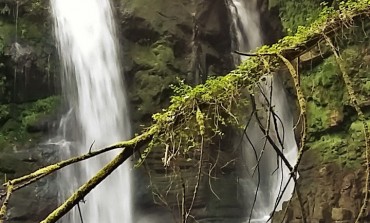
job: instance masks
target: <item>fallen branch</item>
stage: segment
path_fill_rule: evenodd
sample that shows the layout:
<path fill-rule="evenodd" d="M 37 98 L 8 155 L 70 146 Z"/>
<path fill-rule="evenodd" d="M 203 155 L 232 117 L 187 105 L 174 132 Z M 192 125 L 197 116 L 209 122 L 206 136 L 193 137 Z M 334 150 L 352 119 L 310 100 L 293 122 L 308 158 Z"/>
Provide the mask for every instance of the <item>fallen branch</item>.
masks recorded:
<path fill-rule="evenodd" d="M 155 127 L 141 135 L 136 137 L 133 139 L 125 142 L 118 143 L 110 147 L 117 147 L 124 148 L 124 150 L 105 166 L 92 178 L 88 182 L 83 185 L 73 194 L 61 205 L 50 214 L 42 221 L 39 223 L 54 223 L 67 213 L 76 205 L 93 189 L 107 177 L 136 151 L 145 145 L 151 140 L 153 135 L 158 131 Z"/>
<path fill-rule="evenodd" d="M 30 174 L 11 180 L 10 181 L 12 185 L 16 185 L 27 181 L 32 181 L 32 179 L 38 178 L 38 179 L 46 176 L 58 170 L 75 163 L 88 159 L 109 151 L 116 149 L 121 148 L 124 143 L 131 143 L 131 141 L 135 141 L 137 139 L 135 138 L 131 140 L 126 142 L 122 142 L 118 143 L 97 151 L 91 152 L 88 153 L 80 156 L 71 158 L 60 162 L 55 164 L 50 165 L 37 170 L 34 172 Z M 23 187 L 16 187 L 15 190 L 22 188 Z M 7 183 L 4 183 L 3 186 L 7 186 Z"/>
<path fill-rule="evenodd" d="M 0 209 L 0 223 L 3 223 L 5 219 L 7 210 L 7 206 L 9 202 L 11 196 L 13 192 L 13 186 L 9 181 L 7 184 L 6 196 L 4 201 Z"/>

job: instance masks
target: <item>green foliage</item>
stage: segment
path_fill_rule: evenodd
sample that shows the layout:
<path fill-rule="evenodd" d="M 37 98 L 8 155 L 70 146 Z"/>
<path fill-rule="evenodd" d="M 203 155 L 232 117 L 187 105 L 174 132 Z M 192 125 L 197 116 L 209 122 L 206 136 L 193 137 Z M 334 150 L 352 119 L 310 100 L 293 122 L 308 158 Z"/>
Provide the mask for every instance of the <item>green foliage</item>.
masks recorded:
<path fill-rule="evenodd" d="M 132 45 L 130 51 L 130 55 L 132 55 L 133 62 L 141 69 L 134 74 L 134 80 L 135 88 L 133 89 L 132 96 L 133 100 L 140 102 L 137 108 L 138 112 L 135 115 L 134 119 L 139 117 L 148 116 L 154 112 L 152 111 L 159 111 L 163 102 L 168 102 L 168 98 L 169 86 L 177 82 L 175 77 L 179 75 L 169 68 L 168 64 L 175 64 L 175 58 L 170 44 L 165 40 L 160 40 L 149 46 L 144 46 L 137 44 Z"/>
<path fill-rule="evenodd" d="M 20 114 L 20 118 L 22 125 L 23 128 L 27 128 L 29 126 L 33 124 L 37 121 L 43 116 L 52 113 L 60 102 L 59 101 L 59 97 L 54 96 L 38 100 L 32 103 L 31 103 L 24 105 L 19 106 L 22 110 Z"/>
<path fill-rule="evenodd" d="M 181 158 L 188 159 L 191 154 L 195 154 L 208 145 L 217 138 L 222 138 L 224 127 L 229 126 L 240 127 L 249 109 L 248 102 L 249 94 L 254 94 L 255 84 L 261 76 L 280 69 L 280 61 L 276 55 L 281 54 L 304 47 L 306 42 L 311 38 L 322 35 L 326 28 L 345 19 L 351 19 L 363 10 L 369 10 L 369 0 L 358 0 L 355 4 L 351 1 L 342 4 L 339 11 L 326 6 L 316 21 L 307 27 L 298 27 L 297 33 L 293 36 L 288 36 L 282 39 L 278 43 L 271 46 L 263 46 L 257 51 L 256 55 L 243 62 L 238 68 L 226 76 L 207 80 L 205 84 L 192 88 L 182 83 L 174 88 L 174 92 L 180 94 L 171 98 L 171 105 L 161 113 L 153 115 L 154 123 L 160 130 L 154 137 L 150 145 L 145 151 L 140 162 L 144 160 L 154 148 L 163 153 L 163 164 L 176 166 L 176 159 Z M 312 83 L 328 86 L 330 82 L 336 79 L 335 67 L 329 59 L 329 62 L 315 72 L 320 74 L 312 79 Z M 323 108 L 311 102 L 308 109 L 319 115 L 320 128 L 331 123 L 331 114 L 326 114 Z M 330 104 L 317 95 L 317 100 L 324 104 Z M 317 122 L 317 117 L 312 117 L 309 121 L 308 125 L 313 122 Z M 329 139 L 331 147 L 339 147 L 337 141 L 333 144 Z M 323 139 L 324 144 L 329 140 Z M 306 91 L 312 90 L 306 87 Z M 334 90 L 333 95 L 337 94 Z"/>
<path fill-rule="evenodd" d="M 9 106 L 7 105 L 0 105 L 0 125 L 4 123 L 9 117 L 10 115 Z"/>
<path fill-rule="evenodd" d="M 329 163 L 334 162 L 341 166 L 345 166 L 351 168 L 358 168 L 361 164 L 357 161 L 360 156 L 361 158 L 361 150 L 357 149 L 353 150 L 348 145 L 353 145 L 352 143 L 348 144 L 349 140 L 345 135 L 337 134 L 327 134 L 322 136 L 314 141 L 308 143 L 309 148 L 319 154 L 319 158 L 321 162 L 325 163 Z"/>
<path fill-rule="evenodd" d="M 301 73 L 301 81 L 304 94 L 307 95 L 308 104 L 307 109 L 308 127 L 309 132 L 320 132 L 325 131 L 336 125 L 337 119 L 340 119 L 344 104 L 343 100 L 345 93 L 345 89 L 343 81 L 340 76 L 340 72 L 336 63 L 334 56 L 331 56 L 318 66 L 311 70 L 305 71 Z"/>
<path fill-rule="evenodd" d="M 308 144 L 309 148 L 317 152 L 321 161 L 325 163 L 334 162 L 342 166 L 353 168 L 359 168 L 361 164 L 360 160 L 365 157 L 363 151 L 365 142 L 364 139 L 364 134 L 363 123 L 360 121 L 354 121 L 347 130 L 339 131 L 335 134 L 324 134 L 318 139 L 312 139 Z M 367 122 L 370 124 L 370 121 Z"/>
<path fill-rule="evenodd" d="M 52 114 L 58 106 L 60 102 L 59 97 L 53 96 L 43 99 L 41 99 L 31 103 L 2 105 L 0 106 L 0 147 L 5 148 L 12 144 L 16 144 L 20 143 L 30 142 L 38 138 L 39 134 L 32 134 L 27 131 L 28 127 L 37 123 L 41 119 L 48 115 Z M 1 123 L 2 119 L 4 123 Z"/>
<path fill-rule="evenodd" d="M 139 163 L 141 163 L 145 157 L 149 155 L 151 149 L 155 148 L 163 152 L 164 162 L 167 165 L 176 166 L 176 161 L 179 157 L 190 161 L 192 157 L 189 153 L 195 154 L 195 150 L 199 152 L 202 148 L 207 146 L 214 138 L 222 138 L 223 134 L 222 128 L 226 126 L 234 126 L 238 127 L 239 122 L 238 117 L 242 112 L 244 115 L 247 110 L 247 96 L 245 91 L 239 81 L 241 81 L 240 75 L 232 74 L 226 76 L 208 80 L 206 84 L 197 86 L 192 88 L 180 82 L 180 86 L 174 87 L 174 92 L 181 95 L 171 97 L 171 106 L 167 109 L 160 113 L 153 115 L 154 123 L 164 131 L 155 136 L 148 149 L 142 154 L 142 158 Z"/>
<path fill-rule="evenodd" d="M 271 46 L 262 46 L 257 52 L 257 54 L 273 54 L 282 53 L 282 52 L 296 49 L 300 47 L 305 47 L 306 41 L 316 36 L 321 36 L 324 32 L 329 30 L 331 26 L 341 22 L 345 20 L 351 22 L 351 18 L 369 9 L 370 4 L 370 0 L 349 0 L 340 4 L 340 10 L 336 10 L 332 7 L 326 6 L 323 7 L 320 13 L 313 23 L 307 26 L 297 26 L 297 32 L 293 35 L 289 35 L 279 40 L 278 43 L 274 44 Z M 275 63 L 269 63 L 273 66 Z"/>
<path fill-rule="evenodd" d="M 317 19 L 320 14 L 322 9 L 325 4 L 322 3 L 322 0 L 276 0 L 271 2 L 275 5 L 278 5 L 281 19 L 283 26 L 288 34 L 294 34 L 300 26 L 306 26 L 310 24 Z"/>

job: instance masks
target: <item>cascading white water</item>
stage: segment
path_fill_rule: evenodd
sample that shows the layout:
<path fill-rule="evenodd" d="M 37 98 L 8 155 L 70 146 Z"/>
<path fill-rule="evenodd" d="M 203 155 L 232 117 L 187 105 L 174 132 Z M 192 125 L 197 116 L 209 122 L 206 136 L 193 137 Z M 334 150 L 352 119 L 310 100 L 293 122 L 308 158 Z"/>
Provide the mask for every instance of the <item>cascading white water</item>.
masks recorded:
<path fill-rule="evenodd" d="M 263 41 L 262 42 L 262 37 L 259 19 L 259 14 L 257 8 L 257 0 L 229 0 L 229 6 L 232 16 L 235 33 L 237 42 L 236 43 L 238 50 L 244 52 L 248 52 L 249 50 L 253 50 L 262 45 Z M 239 59 L 243 60 L 247 57 L 243 56 Z"/>
<path fill-rule="evenodd" d="M 70 112 L 61 119 L 61 133 L 59 137 L 64 143 L 60 143 L 63 156 L 67 157 L 73 155 L 87 153 L 92 143 L 94 143 L 93 150 L 130 137 L 130 125 L 128 116 L 126 99 L 120 66 L 113 14 L 109 0 L 50 0 L 55 23 L 55 33 L 64 71 L 62 87 Z M 85 203 L 80 204 L 83 220 L 89 223 L 112 223 L 119 222 L 132 223 L 130 176 L 130 163 L 125 163 L 103 182 L 94 189 L 85 199 Z M 63 200 L 70 195 L 77 187 L 85 182 L 113 158 L 116 153 L 112 152 L 108 154 L 104 154 L 63 171 L 60 177 L 60 196 Z M 77 207 L 61 220 L 67 223 L 75 223 L 80 222 L 80 216 Z"/>
<path fill-rule="evenodd" d="M 253 117 L 246 131 L 248 139 L 244 138 L 244 152 L 245 156 L 247 177 L 241 180 L 245 187 L 245 193 L 249 202 L 247 206 L 251 209 L 253 202 L 254 194 L 258 185 L 258 191 L 257 198 L 252 211 L 248 210 L 252 215 L 254 222 L 265 222 L 269 217 L 276 204 L 277 206 L 276 211 L 281 210 L 283 201 L 289 200 L 294 189 L 294 184 L 292 180 L 289 183 L 278 204 L 276 202 L 286 184 L 287 184 L 290 176 L 290 172 L 288 168 L 280 158 L 278 159 L 277 155 L 271 143 L 268 142 L 257 121 L 256 117 Z M 289 102 L 283 85 L 277 74 L 270 74 L 262 77 L 258 88 L 260 92 L 255 95 L 256 103 L 260 120 L 264 129 L 270 124 L 269 135 L 274 143 L 283 153 L 289 162 L 293 167 L 297 159 L 298 151 L 297 144 L 295 140 L 294 129 L 293 116 Z M 268 112 L 269 107 L 273 110 L 274 114 Z M 256 168 L 258 162 L 257 161 L 260 157 L 259 168 Z"/>
<path fill-rule="evenodd" d="M 274 208 L 276 201 L 289 178 L 289 170 L 281 160 L 277 156 L 272 146 L 268 141 L 266 144 L 266 138 L 260 129 L 257 119 L 253 117 L 246 131 L 248 137 L 244 137 L 243 142 L 243 150 L 246 164 L 244 175 L 239 181 L 242 185 L 243 190 L 248 209 L 247 212 L 251 214 L 250 222 L 266 222 Z M 266 107 L 258 112 L 259 116 L 263 117 L 263 124 L 265 128 L 268 121 L 270 124 L 269 135 L 280 150 L 282 150 L 292 167 L 297 160 L 297 146 L 294 135 L 293 116 L 287 98 L 284 87 L 279 78 L 274 74 L 262 76 L 257 91 L 261 92 L 255 96 L 257 107 Z M 262 45 L 262 39 L 259 14 L 257 7 L 257 0 L 229 0 L 230 11 L 233 17 L 233 23 L 237 42 L 235 45 L 239 51 L 246 52 L 253 50 Z M 289 199 L 294 189 L 294 185 L 291 180 L 278 205 L 276 210 L 281 210 L 282 202 Z M 275 121 L 273 115 L 263 111 L 270 106 L 276 114 Z M 254 203 L 254 197 L 258 187 L 258 194 Z M 243 61 L 247 57 L 241 56 L 238 60 Z M 260 167 L 256 169 L 258 159 Z"/>

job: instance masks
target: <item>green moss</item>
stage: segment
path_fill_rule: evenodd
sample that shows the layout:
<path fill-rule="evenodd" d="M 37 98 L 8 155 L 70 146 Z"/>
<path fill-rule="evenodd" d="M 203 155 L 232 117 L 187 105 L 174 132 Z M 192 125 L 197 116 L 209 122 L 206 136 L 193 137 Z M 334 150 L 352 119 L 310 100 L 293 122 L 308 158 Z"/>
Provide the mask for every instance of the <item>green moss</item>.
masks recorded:
<path fill-rule="evenodd" d="M 278 7 L 280 14 L 280 16 L 283 26 L 288 34 L 291 34 L 296 32 L 299 26 L 305 26 L 310 24 L 317 19 L 321 12 L 323 6 L 322 4 L 323 0 L 314 0 L 304 1 L 302 0 L 297 2 L 296 0 L 269 0 L 269 6 L 270 8 L 274 7 Z"/>
<path fill-rule="evenodd" d="M 5 46 L 10 44 L 15 37 L 15 33 L 16 29 L 14 24 L 6 22 L 7 21 L 3 21 L 1 22 L 0 23 L 0 53 L 2 53 L 4 49 Z"/>
<path fill-rule="evenodd" d="M 160 108 L 161 97 L 161 93 L 166 89 L 168 89 L 171 84 L 176 82 L 176 78 L 174 75 L 162 76 L 151 74 L 150 71 L 140 71 L 135 74 L 136 81 L 138 85 L 138 90 L 136 95 L 141 101 L 140 105 L 138 109 L 140 113 L 146 114 L 150 114 L 154 111 L 158 111 Z"/>
<path fill-rule="evenodd" d="M 327 59 L 321 64 L 310 71 L 306 71 L 302 73 L 302 87 L 305 95 L 309 95 L 316 104 L 320 106 L 328 106 L 331 108 L 336 108 L 342 106 L 342 101 L 343 95 L 345 91 L 344 84 L 340 75 L 340 72 L 333 55 Z"/>
<path fill-rule="evenodd" d="M 143 46 L 135 43 L 130 49 L 133 61 L 141 69 L 134 74 L 134 82 L 135 86 L 132 93 L 132 97 L 134 101 L 138 101 L 137 113 L 135 113 L 134 120 L 138 119 L 142 120 L 142 116 L 148 116 L 156 112 L 160 111 L 161 107 L 169 101 L 170 85 L 178 82 L 176 78 L 180 75 L 172 69 L 176 66 L 175 59 L 172 47 L 166 40 L 160 40 L 149 46 Z"/>
<path fill-rule="evenodd" d="M 171 47 L 168 42 L 162 41 L 157 41 L 150 47 L 146 46 L 142 46 L 138 44 L 133 45 L 130 50 L 130 54 L 134 62 L 143 69 L 154 69 L 159 72 L 168 72 L 167 64 L 174 64 L 174 56 L 173 51 Z"/>
<path fill-rule="evenodd" d="M 194 10 L 189 8 L 193 4 L 184 3 L 180 3 L 176 1 L 158 0 L 154 3 L 150 0 L 124 0 L 122 11 L 123 10 L 134 13 L 136 17 L 143 18 L 150 23 L 150 28 L 159 33 L 165 34 L 168 33 L 176 33 L 177 35 L 181 35 L 181 29 L 178 29 L 179 21 L 185 23 L 192 24 L 192 17 L 188 10 Z"/>
<path fill-rule="evenodd" d="M 34 21 L 30 21 L 26 18 L 23 18 L 19 20 L 19 37 L 22 38 L 26 39 L 29 41 L 39 42 L 43 40 L 43 37 L 45 37 L 43 30 L 40 30 L 40 24 L 35 23 Z"/>
<path fill-rule="evenodd" d="M 7 105 L 0 105 L 0 126 L 7 120 L 9 119 L 10 113 L 9 106 Z"/>
<path fill-rule="evenodd" d="M 33 124 L 37 121 L 43 116 L 52 113 L 60 102 L 59 97 L 54 96 L 38 100 L 32 103 L 28 103 L 20 106 L 22 110 L 21 115 L 20 113 L 21 121 L 23 127 L 28 127 L 28 126 Z"/>
<path fill-rule="evenodd" d="M 8 120 L 1 126 L 0 131 L 0 148 L 4 149 L 5 148 L 12 144 L 21 144 L 27 142 L 33 141 L 38 139 L 40 135 L 39 133 L 29 133 L 27 130 L 28 127 L 34 124 L 44 117 L 53 113 L 58 106 L 60 102 L 59 97 L 54 96 L 43 99 L 41 99 L 31 103 L 19 104 L 1 105 L 5 109 L 4 113 L 7 113 Z"/>
<path fill-rule="evenodd" d="M 308 130 L 310 133 L 321 132 L 328 129 L 330 126 L 330 111 L 324 107 L 318 106 L 313 102 L 311 101 L 307 103 L 307 114 L 308 126 Z"/>
<path fill-rule="evenodd" d="M 321 162 L 326 163 L 334 162 L 340 165 L 340 166 L 344 166 L 350 168 L 358 168 L 361 164 L 358 157 L 361 157 L 362 152 L 361 151 L 361 147 L 352 141 L 347 137 L 345 133 L 338 133 L 336 134 L 328 134 L 321 136 L 321 138 L 312 142 L 308 143 L 307 146 L 314 151 L 318 153 L 318 156 Z"/>
<path fill-rule="evenodd" d="M 344 108 L 344 102 L 343 102 L 346 91 L 337 65 L 334 57 L 333 56 L 324 60 L 324 62 L 310 71 L 303 71 L 301 78 L 301 82 L 303 91 L 307 98 L 307 115 L 309 132 L 313 133 L 316 132 L 321 132 L 327 130 L 331 127 L 334 126 L 343 119 L 342 115 Z"/>

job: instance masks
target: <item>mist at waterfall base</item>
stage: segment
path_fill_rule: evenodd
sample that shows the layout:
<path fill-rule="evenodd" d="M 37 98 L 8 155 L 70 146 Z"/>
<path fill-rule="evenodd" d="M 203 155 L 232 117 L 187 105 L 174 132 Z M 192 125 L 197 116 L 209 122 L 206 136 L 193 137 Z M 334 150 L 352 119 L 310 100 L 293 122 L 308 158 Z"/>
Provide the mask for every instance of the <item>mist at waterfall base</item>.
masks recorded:
<path fill-rule="evenodd" d="M 86 154 L 92 145 L 92 150 L 99 149 L 115 142 L 130 138 L 131 133 L 126 98 L 118 54 L 119 45 L 116 39 L 115 27 L 110 0 L 51 0 L 51 4 L 55 28 L 55 34 L 63 69 L 62 89 L 69 112 L 62 117 L 59 130 L 60 134 L 49 142 L 60 145 L 61 158 L 68 158 L 80 154 Z M 112 223 L 119 222 L 132 223 L 130 162 L 126 162 L 95 188 L 84 198 L 85 202 L 79 204 L 84 222 L 93 223 Z M 87 181 L 94 175 L 115 156 L 118 152 L 110 152 L 72 166 L 63 171 L 59 175 L 59 186 L 60 203 L 67 198 L 81 185 Z M 80 222 L 80 213 L 76 207 L 60 220 L 65 223 Z"/>
<path fill-rule="evenodd" d="M 277 208 L 276 211 L 281 210 L 283 202 L 289 200 L 294 190 L 294 184 L 292 180 L 288 185 L 285 192 L 281 195 L 283 189 L 288 182 L 290 175 L 289 170 L 278 156 L 270 143 L 266 141 L 266 137 L 261 130 L 257 118 L 253 116 L 246 130 L 242 135 L 242 149 L 243 155 L 241 175 L 239 182 L 242 189 L 242 195 L 245 205 L 248 218 L 247 222 L 266 222 L 269 218 L 276 204 Z M 270 126 L 268 133 L 278 147 L 283 153 L 291 165 L 294 166 L 298 155 L 298 150 L 294 132 L 293 116 L 283 84 L 277 74 L 270 74 L 262 77 L 256 87 L 256 93 L 255 98 L 258 111 L 257 114 L 261 119 L 265 129 L 269 124 Z M 263 44 L 260 24 L 259 11 L 257 7 L 257 0 L 229 0 L 229 5 L 230 11 L 233 17 L 233 27 L 235 35 L 234 48 L 242 52 L 248 52 L 255 49 Z M 248 58 L 245 56 L 234 56 L 236 64 Z M 269 107 L 275 112 L 275 117 L 268 111 Z M 282 196 L 280 202 L 276 203 L 278 196 Z"/>

